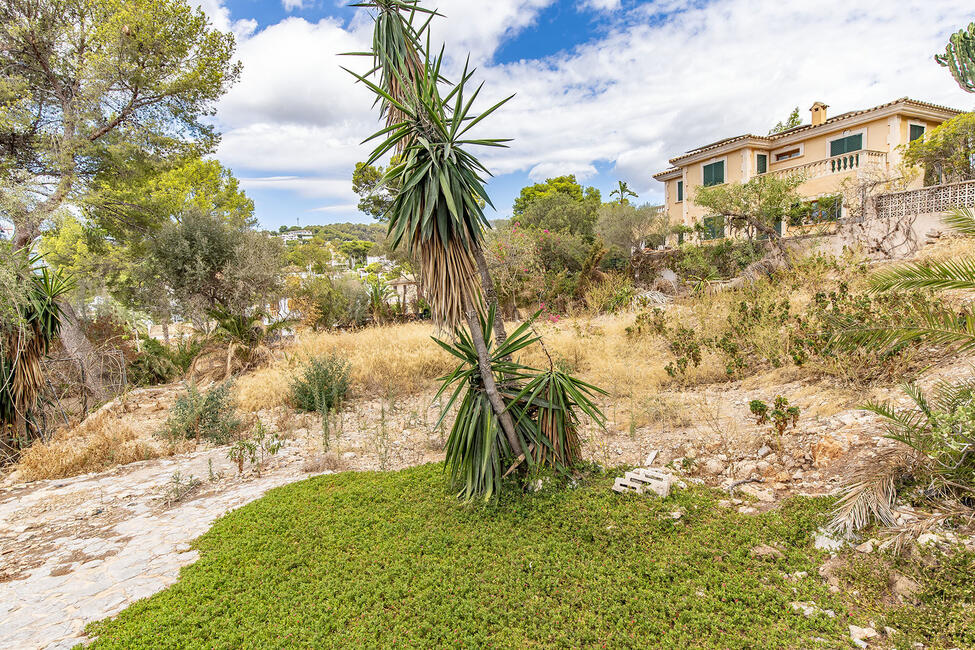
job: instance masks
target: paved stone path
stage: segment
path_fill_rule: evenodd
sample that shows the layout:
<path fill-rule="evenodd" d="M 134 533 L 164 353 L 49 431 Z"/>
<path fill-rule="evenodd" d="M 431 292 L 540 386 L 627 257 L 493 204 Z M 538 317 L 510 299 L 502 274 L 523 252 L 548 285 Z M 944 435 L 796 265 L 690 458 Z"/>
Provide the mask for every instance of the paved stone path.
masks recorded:
<path fill-rule="evenodd" d="M 216 518 L 262 496 L 267 490 L 310 476 L 300 470 L 300 453 L 296 445 L 288 445 L 273 459 L 261 476 L 236 477 L 236 470 L 226 459 L 226 449 L 213 449 L 173 459 L 141 462 L 108 472 L 5 488 L 0 494 L 0 649 L 69 648 L 83 640 L 83 629 L 88 623 L 113 616 L 132 603 L 160 591 L 176 581 L 181 568 L 199 558 L 188 543 L 209 529 Z M 167 503 L 166 493 L 176 471 L 186 480 L 191 474 L 203 483 L 181 502 Z M 224 477 L 211 483 L 210 469 Z"/>

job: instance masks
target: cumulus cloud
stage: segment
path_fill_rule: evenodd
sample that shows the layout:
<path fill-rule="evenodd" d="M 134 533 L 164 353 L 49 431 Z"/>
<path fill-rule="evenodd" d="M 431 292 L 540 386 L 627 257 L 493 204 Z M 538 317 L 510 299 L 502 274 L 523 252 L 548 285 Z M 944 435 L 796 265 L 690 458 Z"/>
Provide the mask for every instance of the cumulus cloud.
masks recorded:
<path fill-rule="evenodd" d="M 964 108 L 971 101 L 932 60 L 951 32 L 970 21 L 969 10 L 955 0 L 902 0 L 896 3 L 872 3 L 869 10 L 847 0 L 756 2 L 752 0 L 664 0 L 625 10 L 612 0 L 589 0 L 589 6 L 626 12 L 593 41 L 543 59 L 498 64 L 491 61 L 501 43 L 533 25 L 554 0 L 497 0 L 490 2 L 443 0 L 436 4 L 447 18 L 435 21 L 434 37 L 445 39 L 453 52 L 471 52 L 486 83 L 484 105 L 514 91 L 518 95 L 493 119 L 479 127 L 480 134 L 515 139 L 509 149 L 480 151 L 483 160 L 498 174 L 522 172 L 535 179 L 571 172 L 586 178 L 603 168 L 630 182 L 645 198 L 659 196 L 660 187 L 650 176 L 666 167 L 668 159 L 698 145 L 745 132 L 764 133 L 798 104 L 803 112 L 817 99 L 831 105 L 831 114 L 876 105 L 905 95 Z M 313 23 L 293 17 L 242 38 L 238 50 L 245 67 L 241 81 L 220 105 L 218 115 L 225 132 L 219 156 L 232 166 L 261 171 L 267 178 L 281 176 L 312 177 L 312 185 L 275 180 L 290 192 L 316 192 L 345 206 L 353 203 L 331 182 L 348 184 L 355 161 L 364 159 L 369 149 L 358 142 L 377 128 L 371 95 L 338 67 L 361 63 L 338 57 L 338 53 L 368 48 L 370 25 L 361 15 L 348 26 L 328 19 Z M 222 5 L 206 0 L 225 24 L 232 24 Z"/>

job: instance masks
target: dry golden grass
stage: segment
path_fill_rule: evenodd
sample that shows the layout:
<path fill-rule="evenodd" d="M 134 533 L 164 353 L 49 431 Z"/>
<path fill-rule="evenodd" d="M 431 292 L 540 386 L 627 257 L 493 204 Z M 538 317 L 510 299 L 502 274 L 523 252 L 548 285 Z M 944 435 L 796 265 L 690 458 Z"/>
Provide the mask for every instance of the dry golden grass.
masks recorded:
<path fill-rule="evenodd" d="M 921 262 L 928 261 L 943 260 L 975 257 L 975 238 L 969 237 L 946 237 L 931 245 L 923 247 L 917 254 L 914 259 Z"/>
<path fill-rule="evenodd" d="M 452 370 L 454 363 L 451 357 L 429 338 L 436 332 L 430 323 L 412 323 L 377 327 L 349 332 L 300 333 L 298 342 L 287 349 L 285 358 L 268 367 L 246 375 L 237 382 L 238 399 L 241 408 L 246 411 L 256 411 L 286 404 L 293 375 L 310 358 L 327 354 L 338 354 L 350 361 L 353 398 L 390 394 L 415 394 L 431 388 L 438 377 Z"/>
<path fill-rule="evenodd" d="M 111 412 L 105 411 L 94 415 L 75 427 L 60 431 L 49 441 L 35 443 L 24 452 L 16 468 L 20 472 L 22 481 L 72 477 L 81 474 L 103 470 L 118 465 L 170 455 L 178 450 L 163 442 L 141 437 L 126 423 L 118 419 Z"/>

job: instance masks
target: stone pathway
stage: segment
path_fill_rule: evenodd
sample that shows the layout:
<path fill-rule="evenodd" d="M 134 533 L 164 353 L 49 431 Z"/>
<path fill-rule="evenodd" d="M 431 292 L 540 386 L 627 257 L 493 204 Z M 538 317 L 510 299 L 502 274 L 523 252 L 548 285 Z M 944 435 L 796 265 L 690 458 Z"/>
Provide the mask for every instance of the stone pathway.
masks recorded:
<path fill-rule="evenodd" d="M 256 499 L 270 489 L 309 477 L 300 468 L 301 453 L 296 443 L 284 447 L 259 477 L 252 474 L 240 477 L 226 458 L 226 449 L 212 449 L 172 459 L 141 462 L 108 472 L 5 488 L 0 495 L 0 649 L 69 648 L 85 639 L 82 631 L 88 623 L 113 616 L 132 603 L 160 591 L 176 581 L 181 568 L 197 560 L 198 552 L 191 550 L 188 543 L 209 529 L 217 517 Z M 191 475 L 201 481 L 201 485 L 176 504 L 166 501 L 176 471 L 185 483 Z M 210 470 L 224 477 L 210 482 Z"/>

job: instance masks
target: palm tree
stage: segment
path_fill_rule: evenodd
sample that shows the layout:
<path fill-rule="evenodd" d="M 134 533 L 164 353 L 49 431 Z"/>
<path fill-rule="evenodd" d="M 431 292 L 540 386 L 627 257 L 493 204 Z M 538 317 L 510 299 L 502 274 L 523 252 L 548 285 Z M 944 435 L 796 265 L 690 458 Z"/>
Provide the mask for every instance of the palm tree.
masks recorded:
<path fill-rule="evenodd" d="M 631 190 L 626 182 L 621 180 L 622 181 L 618 181 L 618 188 L 612 191 L 610 195 L 612 197 L 618 197 L 620 205 L 625 205 L 629 203 L 628 197 L 638 198 L 638 194 Z"/>
<path fill-rule="evenodd" d="M 930 484 L 925 493 L 932 495 L 942 514 L 921 520 L 929 523 L 946 516 L 971 515 L 973 509 L 948 501 L 952 497 L 975 490 L 975 439 L 965 427 L 947 428 L 953 433 L 946 439 L 943 423 L 954 417 L 959 410 L 975 402 L 975 383 L 971 380 L 953 384 L 940 382 L 929 399 L 916 384 L 907 384 L 903 390 L 915 406 L 899 411 L 889 404 L 868 403 L 863 408 L 886 419 L 889 438 L 900 442 L 911 451 L 908 455 L 898 448 L 884 453 L 852 476 L 834 514 L 832 527 L 849 533 L 863 527 L 873 518 L 887 526 L 894 524 L 893 506 L 899 482 L 905 477 L 927 476 Z M 888 348 L 916 342 L 925 342 L 959 353 L 975 350 L 975 312 L 969 304 L 956 309 L 938 304 L 915 307 L 907 321 L 892 324 L 880 323 L 848 327 L 840 336 L 840 343 Z M 939 291 L 975 289 L 975 258 L 909 263 L 876 273 L 870 280 L 872 291 L 918 290 Z M 956 209 L 943 220 L 958 234 L 975 236 L 975 212 L 971 209 Z"/>

